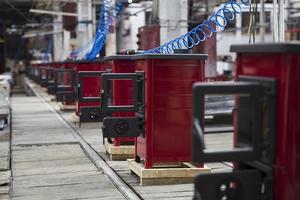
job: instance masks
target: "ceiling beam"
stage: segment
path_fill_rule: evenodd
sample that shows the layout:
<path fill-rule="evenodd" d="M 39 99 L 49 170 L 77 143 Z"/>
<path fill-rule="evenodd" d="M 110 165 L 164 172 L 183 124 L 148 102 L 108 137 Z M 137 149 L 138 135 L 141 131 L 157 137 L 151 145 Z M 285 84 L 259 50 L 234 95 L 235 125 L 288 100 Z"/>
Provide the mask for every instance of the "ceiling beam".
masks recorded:
<path fill-rule="evenodd" d="M 30 9 L 29 12 L 40 14 L 58 15 L 69 16 L 77 17 L 78 16 L 82 16 L 80 17 L 84 16 L 84 17 L 88 15 L 80 15 L 76 13 L 66 12 L 53 11 L 47 10 L 46 10 Z"/>

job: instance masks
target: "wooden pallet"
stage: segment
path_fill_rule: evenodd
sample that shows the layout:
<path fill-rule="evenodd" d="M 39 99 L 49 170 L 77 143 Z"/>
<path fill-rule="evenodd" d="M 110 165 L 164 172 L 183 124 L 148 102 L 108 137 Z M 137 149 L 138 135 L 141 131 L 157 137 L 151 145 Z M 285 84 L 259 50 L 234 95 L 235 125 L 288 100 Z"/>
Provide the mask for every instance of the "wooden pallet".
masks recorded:
<path fill-rule="evenodd" d="M 47 88 L 44 88 L 39 86 L 39 89 L 38 91 L 40 94 L 44 94 L 41 96 L 45 96 L 44 97 L 47 102 L 52 102 L 56 101 L 56 96 L 51 94 L 48 94 L 47 92 Z"/>
<path fill-rule="evenodd" d="M 45 100 L 48 102 L 55 102 L 56 101 L 56 97 L 53 95 L 49 95 L 48 93 L 44 93 L 43 95 Z"/>
<path fill-rule="evenodd" d="M 125 145 L 115 146 L 112 144 L 111 144 L 105 140 L 105 144 L 104 145 L 105 149 L 109 156 L 110 160 L 115 160 L 113 161 L 121 160 L 125 160 L 134 158 L 135 150 L 135 146 L 133 145 Z"/>
<path fill-rule="evenodd" d="M 180 165 L 174 166 L 166 166 L 168 165 L 153 168 L 149 169 L 145 169 L 144 164 L 142 163 L 138 163 L 133 159 L 129 159 L 127 160 L 129 169 L 131 174 L 136 174 L 140 179 L 140 184 L 141 186 L 150 185 L 164 185 L 177 184 L 192 183 L 195 176 L 201 173 L 210 173 L 211 171 L 210 169 L 206 167 L 202 168 L 198 168 L 190 163 L 184 162 Z"/>
<path fill-rule="evenodd" d="M 42 92 L 47 93 L 47 88 L 45 87 L 41 87 Z"/>
<path fill-rule="evenodd" d="M 51 102 L 55 102 L 56 100 L 56 96 L 52 95 L 49 95 L 49 97 Z"/>
<path fill-rule="evenodd" d="M 75 110 L 75 105 L 68 105 L 62 104 L 60 101 L 59 105 L 59 109 L 62 111 L 71 111 Z"/>
<path fill-rule="evenodd" d="M 77 114 L 75 113 L 72 114 L 72 119 L 73 123 L 77 124 L 78 122 L 79 124 L 79 116 L 75 115 Z"/>
<path fill-rule="evenodd" d="M 7 200 L 11 199 L 9 197 L 10 192 L 11 176 L 11 171 L 9 170 L 7 171 L 0 171 L 0 199 L 3 200 Z"/>

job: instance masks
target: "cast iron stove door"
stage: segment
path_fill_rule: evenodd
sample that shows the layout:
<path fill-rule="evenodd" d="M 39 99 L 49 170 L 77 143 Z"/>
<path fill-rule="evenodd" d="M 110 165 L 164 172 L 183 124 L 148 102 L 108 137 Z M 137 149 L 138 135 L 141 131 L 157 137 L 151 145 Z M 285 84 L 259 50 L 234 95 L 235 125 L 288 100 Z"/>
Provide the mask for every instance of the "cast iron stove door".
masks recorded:
<path fill-rule="evenodd" d="M 58 69 L 56 70 L 55 71 L 55 84 L 56 96 L 56 100 L 60 102 L 71 101 L 71 102 L 75 101 L 76 97 L 75 90 L 74 88 L 76 87 L 76 71 L 71 69 Z M 64 73 L 69 73 L 71 78 L 71 82 L 70 85 L 63 85 L 58 83 L 58 76 L 61 74 L 66 74 Z"/>
<path fill-rule="evenodd" d="M 276 110 L 276 80 L 258 77 L 241 76 L 239 82 L 235 83 L 216 83 L 212 84 L 204 83 L 198 83 L 194 85 L 193 94 L 193 129 L 192 133 L 193 137 L 193 160 L 196 162 L 235 162 L 234 169 L 228 172 L 199 175 L 195 178 L 195 199 L 204 200 L 273 200 L 273 171 L 275 152 L 275 132 Z M 204 105 L 205 95 L 235 95 L 235 131 L 233 148 L 224 150 L 207 149 L 204 130 Z"/>
<path fill-rule="evenodd" d="M 89 77 L 98 77 L 100 78 L 103 73 L 107 73 L 109 71 L 87 71 L 85 72 L 78 72 L 78 76 L 77 95 L 76 99 L 77 97 L 78 102 L 99 102 L 99 104 L 101 100 L 100 95 L 101 95 L 99 92 L 99 96 L 91 97 L 85 97 L 83 93 L 84 83 L 83 79 Z M 104 115 L 102 114 L 100 106 L 82 106 L 80 109 L 80 116 L 79 118 L 80 122 L 99 122 L 103 120 Z"/>
<path fill-rule="evenodd" d="M 103 112 L 108 114 L 109 116 L 105 117 L 103 121 L 103 125 L 102 129 L 104 138 L 129 137 L 137 137 L 142 134 L 143 134 L 144 118 L 144 73 L 108 73 L 102 75 L 102 81 L 101 108 Z M 112 91 L 112 85 L 110 82 L 113 80 L 132 80 L 134 84 L 133 85 L 133 105 L 111 105 Z M 113 112 L 136 112 L 136 117 L 112 117 Z"/>

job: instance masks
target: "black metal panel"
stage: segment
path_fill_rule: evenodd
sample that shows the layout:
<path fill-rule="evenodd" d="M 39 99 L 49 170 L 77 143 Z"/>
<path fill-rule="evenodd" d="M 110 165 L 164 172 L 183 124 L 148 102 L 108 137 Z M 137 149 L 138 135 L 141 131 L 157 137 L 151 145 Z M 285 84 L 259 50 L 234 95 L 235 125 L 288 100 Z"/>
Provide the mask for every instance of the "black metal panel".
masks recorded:
<path fill-rule="evenodd" d="M 50 67 L 48 67 L 44 70 L 46 70 L 46 82 L 45 87 L 49 87 L 48 86 L 55 83 L 55 80 L 54 69 Z"/>
<path fill-rule="evenodd" d="M 46 87 L 47 85 L 47 79 L 42 79 L 40 80 L 40 84 L 42 87 Z"/>
<path fill-rule="evenodd" d="M 70 86 L 76 86 L 77 81 L 76 78 L 76 71 L 72 69 L 55 69 L 54 72 L 55 83 L 58 85 L 59 85 L 57 81 L 58 81 L 58 74 L 63 73 L 70 73 L 71 75 L 71 82 Z"/>
<path fill-rule="evenodd" d="M 77 64 L 84 64 L 99 63 L 104 63 L 105 61 L 101 58 L 96 59 L 91 61 L 89 60 L 74 60 L 76 61 L 71 60 L 72 63 Z"/>
<path fill-rule="evenodd" d="M 139 102 L 138 100 L 140 95 L 139 94 L 139 86 L 141 82 L 143 85 L 144 77 L 144 73 L 106 73 L 101 76 L 102 82 L 101 106 L 103 111 L 108 113 L 119 112 L 137 112 L 143 102 Z M 109 101 L 111 96 L 110 92 L 111 90 L 110 86 L 112 85 L 109 82 L 112 80 L 133 80 L 134 84 L 133 89 L 133 96 L 134 101 L 133 105 L 116 106 L 110 105 L 109 106 Z"/>
<path fill-rule="evenodd" d="M 220 173 L 206 174 L 198 175 L 195 179 L 195 192 L 194 199 L 197 200 L 258 200 L 262 199 L 261 196 L 261 187 L 262 177 L 261 173 L 257 170 L 244 170 L 242 171 L 237 171 L 224 173 Z"/>
<path fill-rule="evenodd" d="M 121 118 L 109 117 L 105 117 L 103 120 L 103 128 L 102 126 L 103 136 L 105 138 L 125 137 L 135 137 L 139 136 L 138 125 L 138 119 L 133 117 L 131 119 L 130 117 L 126 118 L 127 117 Z"/>
<path fill-rule="evenodd" d="M 237 161 L 234 172 L 222 173 L 215 173 L 197 176 L 195 180 L 195 195 L 194 199 L 209 200 L 220 200 L 224 199 L 229 200 L 273 200 L 274 170 L 275 157 L 276 119 L 276 112 L 277 84 L 275 79 L 250 76 L 239 76 L 239 83 L 216 84 L 196 84 L 194 88 L 194 108 L 193 153 L 193 159 L 196 161 L 212 161 L 216 162 L 229 161 Z M 204 135 L 202 130 L 204 107 L 204 94 L 249 94 L 239 96 L 236 100 L 236 125 L 235 129 L 236 146 L 239 150 L 245 147 L 251 147 L 250 149 L 256 151 L 244 153 L 247 149 L 238 155 L 236 151 L 210 152 L 205 152 Z"/>
<path fill-rule="evenodd" d="M 101 76 L 102 80 L 101 108 L 103 113 L 107 113 L 107 115 L 111 115 L 115 112 L 136 112 L 136 117 L 105 117 L 103 120 L 103 125 L 102 129 L 104 137 L 108 138 L 121 137 L 136 137 L 144 134 L 144 92 L 145 94 L 144 87 L 145 87 L 144 80 L 144 73 L 142 72 L 140 73 L 106 73 Z M 111 92 L 112 90 L 110 82 L 110 81 L 114 80 L 133 80 L 134 84 L 133 89 L 133 105 L 118 106 L 114 106 L 110 105 L 111 96 L 112 96 Z"/>
<path fill-rule="evenodd" d="M 52 95 L 56 94 L 56 86 L 53 82 L 53 84 L 49 84 L 47 87 L 47 93 Z"/>
<path fill-rule="evenodd" d="M 177 53 L 179 54 L 140 54 L 135 56 L 134 59 L 138 60 L 139 59 L 172 59 L 177 60 L 175 59 L 184 60 L 189 60 L 194 59 L 205 60 L 209 57 L 208 56 L 207 54 L 181 54 Z"/>
<path fill-rule="evenodd" d="M 194 85 L 193 92 L 194 93 L 193 100 L 193 115 L 194 119 L 193 128 L 193 160 L 200 162 L 208 162 L 231 161 L 247 161 L 258 159 L 260 156 L 260 150 L 261 126 L 261 116 L 260 114 L 262 109 L 259 101 L 259 97 L 261 97 L 263 92 L 261 84 L 251 83 L 216 83 L 212 84 L 198 83 Z M 245 140 L 243 144 L 241 145 L 238 144 L 236 147 L 229 151 L 207 150 L 205 147 L 203 126 L 204 128 L 204 105 L 205 95 L 229 95 L 234 95 L 245 94 L 250 96 L 249 101 L 248 107 L 251 118 L 249 119 L 245 119 L 247 124 L 251 124 L 251 128 L 245 131 L 245 135 L 251 139 L 249 140 Z"/>
<path fill-rule="evenodd" d="M 300 52 L 300 42 L 287 42 L 285 43 L 262 43 L 250 44 L 233 45 L 230 47 L 230 51 L 232 52 L 243 53 L 282 53 L 291 52 L 295 53 Z"/>
<path fill-rule="evenodd" d="M 56 100 L 59 102 L 66 102 L 64 101 L 74 102 L 76 98 L 75 92 L 73 91 L 57 91 L 56 94 Z"/>
<path fill-rule="evenodd" d="M 105 57 L 104 58 L 105 61 L 116 60 L 132 60 L 134 59 L 136 55 L 113 55 Z"/>
<path fill-rule="evenodd" d="M 60 102 L 69 101 L 73 102 L 74 101 L 76 100 L 75 85 L 76 87 L 76 71 L 72 69 L 55 69 L 54 72 L 54 88 L 50 88 L 53 89 L 55 92 L 56 96 L 56 100 Z M 58 75 L 61 73 L 70 73 L 71 75 L 71 81 L 70 85 L 60 85 L 58 82 Z"/>
<path fill-rule="evenodd" d="M 104 115 L 102 114 L 100 106 L 85 106 L 80 108 L 80 122 L 101 122 L 103 119 Z"/>
<path fill-rule="evenodd" d="M 261 158 L 258 160 L 261 162 L 272 167 L 273 163 L 275 163 L 275 159 L 276 129 L 277 103 L 277 83 L 276 79 L 251 76 L 240 76 L 239 81 L 243 82 L 256 83 L 260 83 L 263 87 L 263 97 L 260 98 L 263 109 L 261 115 L 262 113 L 262 129 L 259 133 L 262 135 L 261 150 L 262 148 Z M 241 129 L 245 129 L 245 124 L 244 126 L 243 120 L 239 120 L 238 122 L 239 132 Z M 239 100 L 239 110 L 245 109 L 244 102 Z M 242 138 L 240 137 L 237 142 L 239 143 Z"/>

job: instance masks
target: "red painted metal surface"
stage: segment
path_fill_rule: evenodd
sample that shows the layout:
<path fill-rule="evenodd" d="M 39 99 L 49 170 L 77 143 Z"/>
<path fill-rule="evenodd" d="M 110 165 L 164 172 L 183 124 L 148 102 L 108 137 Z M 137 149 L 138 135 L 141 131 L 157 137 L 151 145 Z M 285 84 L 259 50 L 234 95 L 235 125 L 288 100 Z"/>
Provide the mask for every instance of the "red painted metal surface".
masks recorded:
<path fill-rule="evenodd" d="M 41 72 L 40 77 L 42 79 L 46 79 L 47 77 L 47 71 L 45 70 L 48 66 L 48 63 L 44 63 L 40 64 L 39 68 L 40 66 L 40 74 Z"/>
<path fill-rule="evenodd" d="M 133 82 L 128 80 L 114 80 L 113 85 L 113 104 L 116 105 L 132 105 L 133 103 Z M 111 68 L 113 73 L 134 73 L 135 71 L 135 63 L 131 56 L 111 56 L 107 58 L 106 59 L 107 66 Z M 129 143 L 133 144 L 134 142 L 134 138 L 114 138 L 113 141 L 114 146 L 119 146 L 125 143 Z M 136 113 L 132 112 L 117 112 L 112 115 L 115 117 L 134 117 Z"/>
<path fill-rule="evenodd" d="M 58 80 L 59 84 L 62 84 L 66 86 L 70 86 L 72 85 L 72 76 L 70 72 L 64 72 L 63 74 L 59 74 L 59 76 Z M 75 64 L 74 61 L 66 61 L 61 64 L 62 69 L 67 69 L 76 70 Z M 68 105 L 73 105 L 76 103 L 72 101 L 65 101 L 67 102 L 62 102 L 63 104 Z M 70 91 L 73 91 L 75 94 L 75 89 L 76 88 L 70 87 Z"/>
<path fill-rule="evenodd" d="M 151 168 L 154 164 L 163 163 L 171 163 L 187 161 L 191 161 L 191 139 L 192 115 L 192 87 L 194 83 L 205 80 L 204 67 L 204 63 L 205 57 L 200 58 L 190 57 L 186 55 L 188 59 L 180 59 L 170 55 L 164 55 L 166 59 L 152 59 L 150 55 L 146 58 L 138 58 L 135 63 L 136 67 L 136 71 L 145 71 L 145 77 L 145 137 L 140 136 L 136 140 L 136 155 L 145 162 L 145 168 Z"/>
<path fill-rule="evenodd" d="M 100 77 L 85 77 L 83 78 L 82 79 L 82 93 L 84 97 L 100 97 L 101 83 Z M 105 62 L 101 61 L 94 61 L 90 62 L 86 61 L 81 61 L 83 62 L 77 62 L 75 63 L 76 71 L 79 72 L 97 72 L 106 71 L 106 67 Z M 80 108 L 86 106 L 100 106 L 100 101 L 98 102 L 83 102 L 78 99 L 76 101 L 76 115 L 79 116 L 80 112 Z M 78 73 L 77 75 L 77 80 L 78 78 Z"/>
<path fill-rule="evenodd" d="M 62 62 L 52 62 L 54 63 L 49 63 L 49 66 L 56 69 L 61 68 L 63 64 Z"/>
<path fill-rule="evenodd" d="M 274 195 L 276 200 L 300 200 L 300 125 L 299 121 L 300 117 L 300 94 L 299 90 L 300 86 L 300 53 L 289 53 L 287 49 L 287 52 L 269 53 L 238 53 L 237 60 L 237 76 L 244 75 L 275 78 L 278 82 L 278 92 L 277 123 L 276 154 L 275 177 L 275 182 Z"/>
<path fill-rule="evenodd" d="M 72 61 L 66 61 L 65 63 L 64 61 L 63 68 L 65 69 L 69 69 L 76 70 L 76 67 L 74 62 Z M 71 85 L 71 73 L 64 73 L 63 77 L 63 81 L 64 85 Z"/>
<path fill-rule="evenodd" d="M 160 26 L 158 25 L 149 25 L 141 27 L 140 27 L 138 31 L 138 49 L 143 50 L 148 50 L 156 47 L 160 45 Z"/>
<path fill-rule="evenodd" d="M 53 62 L 48 64 L 50 68 L 57 69 L 62 68 L 63 67 L 63 63 L 61 62 Z M 49 78 L 54 80 L 55 76 L 54 78 L 54 73 L 53 73 L 49 76 L 51 77 Z"/>

